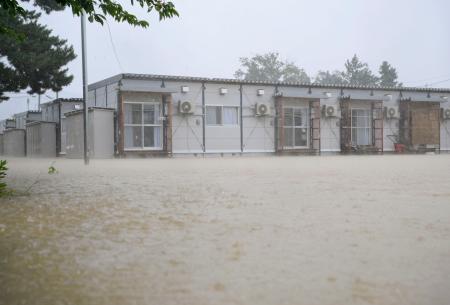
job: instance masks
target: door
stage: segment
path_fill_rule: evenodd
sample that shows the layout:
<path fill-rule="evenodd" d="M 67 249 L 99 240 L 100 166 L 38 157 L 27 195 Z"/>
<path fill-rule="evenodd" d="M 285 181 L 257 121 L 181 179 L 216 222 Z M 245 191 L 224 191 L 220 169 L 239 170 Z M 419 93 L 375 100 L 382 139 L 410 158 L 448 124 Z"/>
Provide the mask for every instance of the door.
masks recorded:
<path fill-rule="evenodd" d="M 309 108 L 305 107 L 283 107 L 284 125 L 283 127 L 284 131 L 284 149 L 309 148 Z"/>

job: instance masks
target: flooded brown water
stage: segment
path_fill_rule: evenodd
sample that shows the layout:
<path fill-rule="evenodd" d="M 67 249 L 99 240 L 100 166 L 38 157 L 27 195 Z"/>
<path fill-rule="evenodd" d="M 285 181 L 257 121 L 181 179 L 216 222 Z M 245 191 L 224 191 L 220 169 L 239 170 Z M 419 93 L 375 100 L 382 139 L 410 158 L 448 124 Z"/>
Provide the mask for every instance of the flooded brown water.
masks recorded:
<path fill-rule="evenodd" d="M 82 161 L 58 159 L 55 164 L 58 174 L 46 174 L 51 160 L 10 159 L 9 184 L 16 189 L 30 194 L 0 199 L 0 304 L 274 304 L 450 304 L 450 174 L 450 155 L 422 156 L 269 157 L 119 160 L 94 160 L 89 167 L 84 167 Z"/>

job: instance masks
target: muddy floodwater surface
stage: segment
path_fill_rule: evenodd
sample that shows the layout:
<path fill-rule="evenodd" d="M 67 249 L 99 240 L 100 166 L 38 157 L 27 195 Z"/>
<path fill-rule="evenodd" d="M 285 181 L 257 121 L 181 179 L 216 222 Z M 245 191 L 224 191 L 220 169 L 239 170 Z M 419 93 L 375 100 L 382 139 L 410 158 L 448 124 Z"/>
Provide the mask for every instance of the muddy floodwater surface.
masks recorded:
<path fill-rule="evenodd" d="M 46 172 L 53 160 L 10 159 L 7 183 L 20 193 L 10 198 L 0 198 L 0 304 L 78 304 L 118 305 L 135 304 L 222 304 L 276 305 L 285 304 L 434 304 L 450 304 L 450 155 L 390 156 L 270 157 L 192 158 L 157 159 L 94 160 L 86 168 L 81 160 L 57 159 L 54 165 L 58 172 L 51 175 Z"/>

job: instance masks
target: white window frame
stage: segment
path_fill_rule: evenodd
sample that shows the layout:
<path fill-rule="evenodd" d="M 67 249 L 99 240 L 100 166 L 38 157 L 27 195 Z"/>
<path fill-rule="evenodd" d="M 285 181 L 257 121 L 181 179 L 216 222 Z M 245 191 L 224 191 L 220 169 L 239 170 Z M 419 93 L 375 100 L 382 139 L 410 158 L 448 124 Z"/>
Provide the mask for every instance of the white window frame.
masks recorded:
<path fill-rule="evenodd" d="M 162 115 L 162 106 L 163 106 L 161 102 L 137 102 L 123 101 L 123 112 L 125 117 L 125 104 L 141 104 L 141 124 L 135 124 L 125 123 L 124 119 L 124 131 L 123 129 L 124 137 L 124 141 L 126 143 L 125 136 L 125 131 L 126 127 L 141 127 L 141 137 L 142 147 L 131 147 L 127 148 L 124 143 L 124 151 L 133 151 L 156 150 L 162 150 L 163 146 L 163 121 L 160 119 Z M 144 146 L 145 141 L 144 140 L 144 131 L 145 127 L 161 127 L 160 140 L 160 146 L 148 147 Z M 159 105 L 159 114 L 158 118 L 159 124 L 144 124 L 144 105 L 150 105 L 148 104 Z"/>
<path fill-rule="evenodd" d="M 293 139 L 292 140 L 293 146 L 288 146 L 284 145 L 282 149 L 300 149 L 309 148 L 310 143 L 310 108 L 306 106 L 283 106 L 282 110 L 284 119 L 283 122 L 283 127 L 284 131 L 282 132 L 285 132 L 286 128 L 290 128 L 294 129 L 292 135 Z M 285 115 L 284 113 L 285 109 L 292 109 L 292 118 L 293 124 L 295 124 L 295 109 L 301 109 L 306 110 L 307 116 L 306 114 L 306 119 L 307 117 L 305 124 L 307 125 L 295 126 L 296 125 L 289 126 L 285 125 L 286 120 L 285 119 Z M 307 138 L 306 141 L 306 146 L 296 146 L 295 143 L 295 129 L 306 129 Z"/>
<path fill-rule="evenodd" d="M 240 122 L 240 106 L 234 105 L 216 105 L 209 104 L 205 105 L 205 125 L 209 127 L 232 127 L 239 126 Z M 207 107 L 217 107 L 221 108 L 221 124 L 209 124 L 207 121 L 207 115 L 206 111 Z M 236 124 L 225 124 L 224 121 L 224 115 L 223 108 L 236 108 L 237 110 L 237 119 Z"/>
<path fill-rule="evenodd" d="M 350 115 L 351 122 L 350 120 L 351 132 L 351 141 L 352 145 L 359 145 L 364 146 L 369 145 L 369 146 L 373 144 L 372 137 L 373 137 L 372 133 L 373 125 L 372 109 L 368 108 L 351 108 L 350 110 L 351 116 Z M 353 110 L 361 110 L 366 112 L 369 114 L 366 116 L 356 116 L 359 117 L 365 117 L 369 118 L 368 123 L 369 121 L 369 126 L 360 127 L 356 126 L 354 127 L 353 124 Z M 353 132 L 354 128 L 357 131 L 359 129 L 368 129 L 369 131 L 368 140 L 369 144 L 358 144 L 356 138 L 354 143 L 353 138 Z"/>

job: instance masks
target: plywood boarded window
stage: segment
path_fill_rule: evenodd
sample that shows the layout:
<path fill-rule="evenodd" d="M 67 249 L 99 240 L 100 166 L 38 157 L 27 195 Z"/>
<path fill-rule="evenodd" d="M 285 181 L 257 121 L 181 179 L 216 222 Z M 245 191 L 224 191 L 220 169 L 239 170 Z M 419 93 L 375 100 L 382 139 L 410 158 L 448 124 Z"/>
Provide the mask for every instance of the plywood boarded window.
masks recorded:
<path fill-rule="evenodd" d="M 418 105 L 411 107 L 410 119 L 411 119 L 411 145 L 430 144 L 434 144 L 438 145 L 440 141 L 439 136 L 440 136 L 439 129 L 439 110 L 434 107 Z"/>

